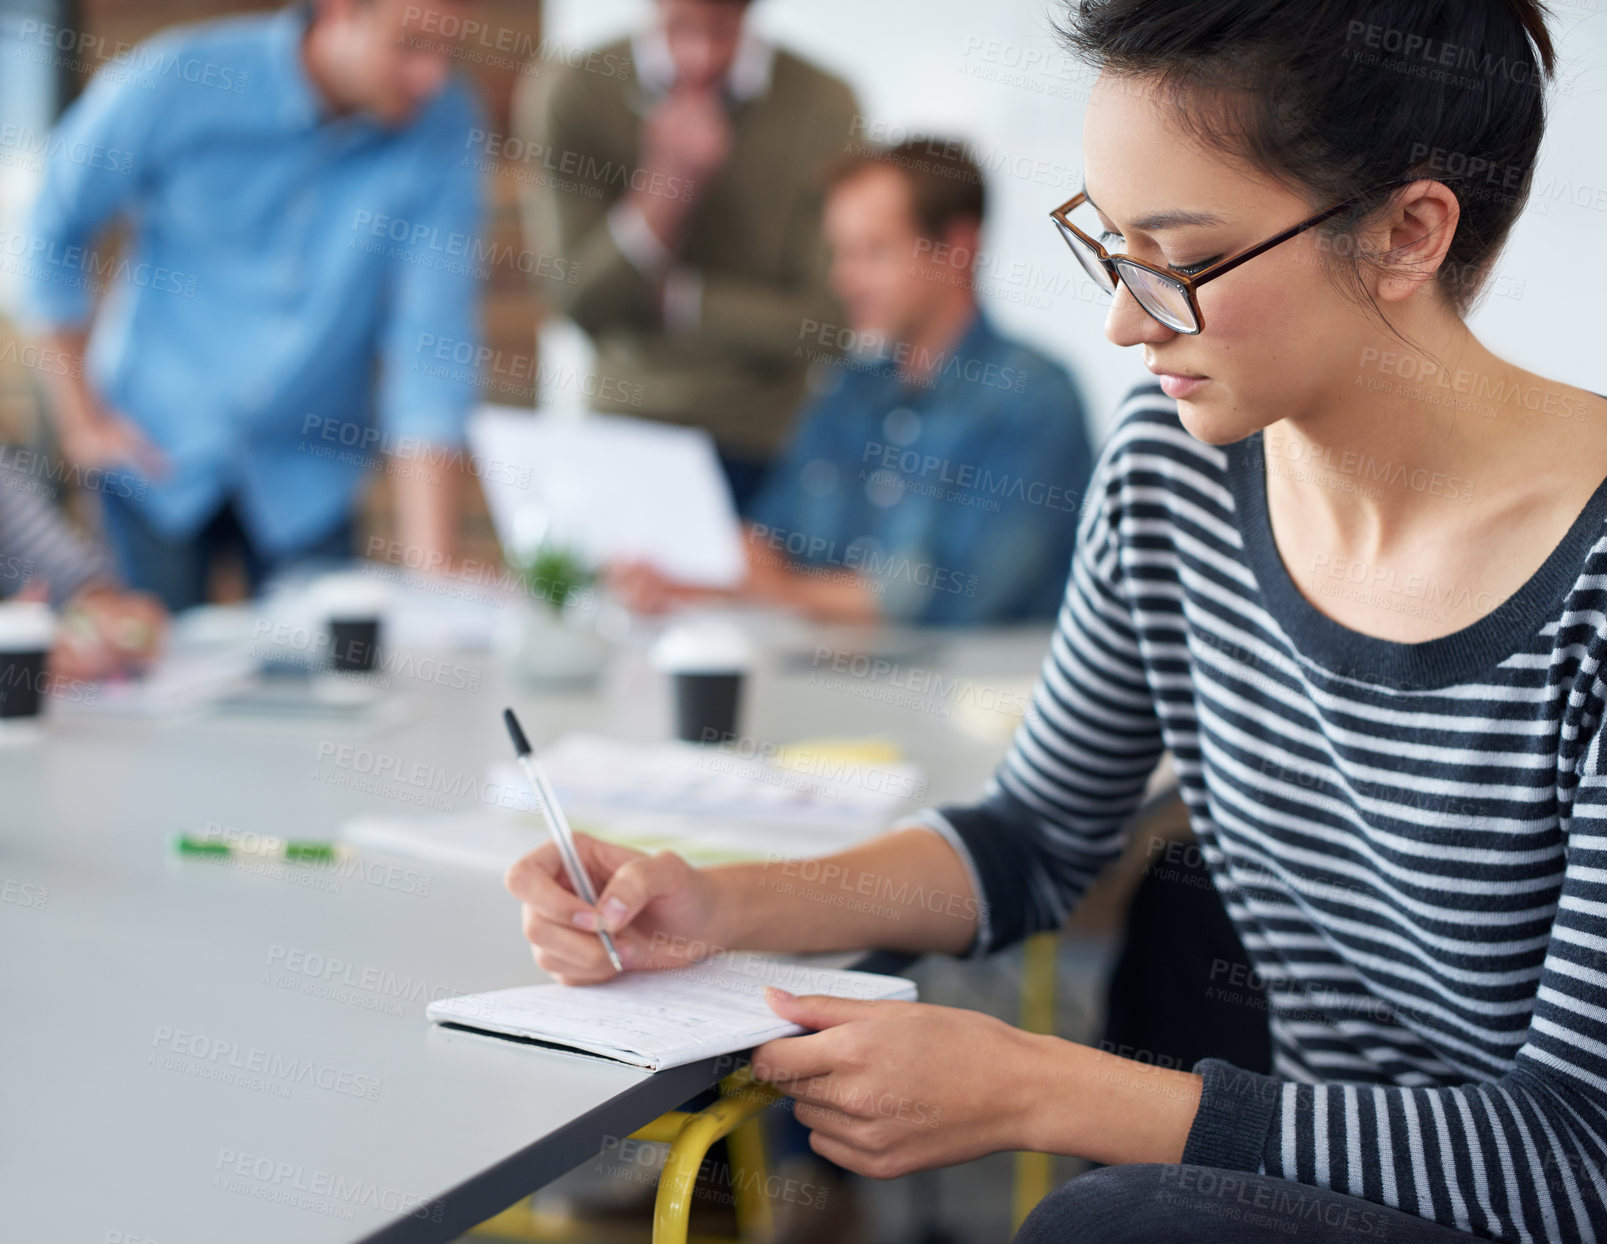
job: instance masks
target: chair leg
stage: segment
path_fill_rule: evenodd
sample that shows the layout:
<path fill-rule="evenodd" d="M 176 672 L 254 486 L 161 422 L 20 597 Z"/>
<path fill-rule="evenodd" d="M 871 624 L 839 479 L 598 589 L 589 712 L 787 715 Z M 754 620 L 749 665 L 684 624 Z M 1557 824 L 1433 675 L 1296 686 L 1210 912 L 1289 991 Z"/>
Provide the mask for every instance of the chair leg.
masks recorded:
<path fill-rule="evenodd" d="M 757 1116 L 782 1095 L 773 1087 L 755 1082 L 748 1067 L 721 1081 L 722 1098 L 700 1112 L 669 1111 L 631 1134 L 632 1140 L 670 1144 L 655 1201 L 652 1244 L 688 1244 L 690 1210 L 697 1177 L 711 1145 L 728 1136 L 734 1172 L 738 1172 L 735 1193 L 738 1226 L 741 1238 L 765 1238 L 772 1226 L 772 1211 L 765 1189 L 767 1171 L 762 1126 Z M 557 1238 L 537 1222 L 527 1198 L 477 1226 L 470 1234 L 516 1241 L 539 1241 Z"/>
<path fill-rule="evenodd" d="M 745 1240 L 769 1238 L 774 1225 L 771 1201 L 766 1189 L 768 1166 L 763 1120 L 756 1115 L 749 1118 L 734 1130 L 726 1140 L 736 1181 L 735 1205 L 739 1239 Z"/>
<path fill-rule="evenodd" d="M 1058 938 L 1055 932 L 1043 932 L 1027 938 L 1023 949 L 1020 1024 L 1025 1031 L 1050 1035 L 1055 1029 L 1055 996 Z M 1014 1159 L 1012 1234 L 1016 1231 L 1031 1211 L 1051 1191 L 1053 1184 L 1053 1158 L 1047 1153 L 1017 1152 Z"/>
<path fill-rule="evenodd" d="M 699 1171 L 710 1147 L 718 1140 L 734 1133 L 782 1095 L 772 1087 L 755 1082 L 748 1067 L 722 1081 L 722 1099 L 685 1119 L 673 1141 L 660 1179 L 654 1214 L 653 1244 L 686 1244 L 693 1193 Z M 758 1169 L 759 1200 L 763 1200 L 764 1170 Z M 768 1219 L 769 1208 L 767 1200 L 761 1213 Z"/>

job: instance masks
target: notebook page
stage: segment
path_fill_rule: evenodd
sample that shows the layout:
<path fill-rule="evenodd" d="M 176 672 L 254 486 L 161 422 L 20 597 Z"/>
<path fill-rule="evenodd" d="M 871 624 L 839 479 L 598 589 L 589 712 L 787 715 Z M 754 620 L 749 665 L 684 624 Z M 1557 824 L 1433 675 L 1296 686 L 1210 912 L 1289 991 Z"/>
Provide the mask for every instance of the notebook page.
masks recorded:
<path fill-rule="evenodd" d="M 536 985 L 436 1001 L 427 1008 L 429 1019 L 532 1038 L 606 1056 L 657 1070 L 751 1047 L 777 1037 L 799 1034 L 806 1030 L 777 1016 L 764 1002 L 762 991 L 769 984 L 797 993 L 826 993 L 843 997 L 915 999 L 915 986 L 902 978 L 812 967 L 748 954 L 727 954 L 686 968 L 663 972 L 634 972 L 594 986 Z"/>

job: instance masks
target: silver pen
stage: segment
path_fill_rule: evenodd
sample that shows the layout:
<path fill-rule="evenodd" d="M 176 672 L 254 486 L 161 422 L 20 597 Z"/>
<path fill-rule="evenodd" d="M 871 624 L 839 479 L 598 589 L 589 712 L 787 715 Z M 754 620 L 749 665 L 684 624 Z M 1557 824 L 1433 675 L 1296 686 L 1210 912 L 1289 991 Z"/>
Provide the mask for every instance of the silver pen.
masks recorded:
<path fill-rule="evenodd" d="M 597 903 L 597 895 L 577 850 L 572 830 L 560 806 L 544 769 L 534 755 L 530 745 L 512 709 L 506 708 L 503 717 L 517 754 L 517 760 L 538 801 L 575 893 L 594 908 Z M 599 912 L 598 936 L 615 971 L 624 972 L 623 965 L 611 936 L 601 925 Z"/>

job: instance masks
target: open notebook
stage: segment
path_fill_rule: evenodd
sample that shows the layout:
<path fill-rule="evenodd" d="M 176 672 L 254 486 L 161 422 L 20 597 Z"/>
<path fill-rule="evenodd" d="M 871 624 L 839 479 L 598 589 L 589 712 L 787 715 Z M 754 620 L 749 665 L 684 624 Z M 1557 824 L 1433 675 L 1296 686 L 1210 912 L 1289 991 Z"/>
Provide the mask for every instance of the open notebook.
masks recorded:
<path fill-rule="evenodd" d="M 772 1039 L 799 1034 L 807 1030 L 776 1015 L 763 1000 L 763 988 L 773 985 L 796 994 L 820 993 L 852 998 L 916 1000 L 915 985 L 906 979 L 869 973 L 821 968 L 732 952 L 685 968 L 659 972 L 630 972 L 598 985 L 578 987 L 542 984 L 438 1000 L 429 1004 L 426 1015 L 436 1022 L 576 1050 L 655 1071 L 753 1047 Z"/>

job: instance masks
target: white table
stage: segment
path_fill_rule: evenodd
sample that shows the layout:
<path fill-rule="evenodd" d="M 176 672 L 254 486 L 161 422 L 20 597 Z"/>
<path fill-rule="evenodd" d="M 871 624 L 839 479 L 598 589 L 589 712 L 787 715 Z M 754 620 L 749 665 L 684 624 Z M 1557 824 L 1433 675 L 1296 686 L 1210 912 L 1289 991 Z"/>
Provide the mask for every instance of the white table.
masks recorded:
<path fill-rule="evenodd" d="M 197 720 L 175 723 L 56 716 L 41 743 L 0 749 L 0 1182 L 8 1239 L 131 1244 L 447 1241 L 714 1082 L 723 1069 L 708 1062 L 657 1074 L 436 1027 L 422 1018 L 427 998 L 539 979 L 519 932 L 516 906 L 492 876 L 367 855 L 331 871 L 176 858 L 169 838 L 216 823 L 246 832 L 325 840 L 354 813 L 408 810 L 396 798 L 343 786 L 331 750 L 347 743 L 438 770 L 448 791 L 459 777 L 479 778 L 508 748 L 498 711 L 515 703 L 536 745 L 576 727 L 646 737 L 663 733 L 663 690 L 627 675 L 601 694 L 540 694 L 515 685 L 484 655 L 442 656 L 481 677 L 477 691 L 398 678 L 391 695 L 408 713 L 402 724 Z M 894 737 L 931 777 L 930 802 L 971 797 L 991 770 L 1004 744 L 961 731 L 941 701 L 976 698 L 942 688 L 911 705 L 859 693 L 894 677 L 833 683 L 807 644 L 792 663 L 754 676 L 746 728 L 761 739 L 876 733 Z M 1036 669 L 1048 632 L 1035 629 L 945 640 L 941 653 L 906 649 L 903 667 L 1017 683 Z"/>

